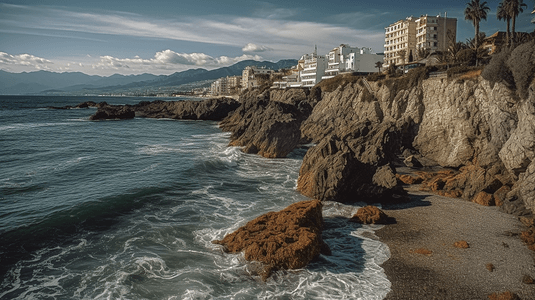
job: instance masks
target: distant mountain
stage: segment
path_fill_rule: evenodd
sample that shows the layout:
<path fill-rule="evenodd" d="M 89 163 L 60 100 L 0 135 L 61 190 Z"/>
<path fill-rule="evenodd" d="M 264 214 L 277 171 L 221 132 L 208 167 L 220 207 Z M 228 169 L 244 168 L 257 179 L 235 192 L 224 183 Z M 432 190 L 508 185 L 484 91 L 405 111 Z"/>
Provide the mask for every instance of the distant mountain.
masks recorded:
<path fill-rule="evenodd" d="M 105 92 L 144 88 L 148 88 L 167 87 L 178 86 L 194 82 L 210 80 L 215 80 L 222 77 L 231 76 L 241 76 L 244 68 L 248 66 L 266 67 L 275 70 L 286 68 L 289 68 L 296 65 L 298 61 L 289 59 L 287 60 L 282 60 L 276 63 L 265 61 L 261 62 L 252 60 L 247 60 L 239 62 L 231 66 L 212 70 L 209 71 L 205 69 L 192 69 L 181 72 L 174 73 L 167 76 L 162 76 L 158 79 L 131 83 L 126 85 L 118 86 L 109 86 L 102 88 L 96 88 L 99 90 Z"/>
<path fill-rule="evenodd" d="M 46 90 L 62 91 L 66 92 L 90 88 L 95 88 L 113 85 L 120 85 L 138 81 L 149 80 L 153 80 L 161 76 L 151 75 L 153 74 L 130 75 L 128 76 L 116 74 L 108 77 L 93 75 L 89 75 L 79 72 L 72 72 L 58 73 L 46 71 L 27 72 L 17 73 L 11 73 L 0 70 L 0 94 L 7 95 L 30 94 L 34 94 L 42 92 Z"/>
<path fill-rule="evenodd" d="M 84 74 L 79 72 L 57 73 L 46 71 L 15 73 L 11 73 L 0 70 L 0 94 L 5 95 L 38 94 L 56 94 L 61 93 L 65 94 L 96 93 L 111 93 L 117 91 L 123 91 L 143 89 L 157 89 L 161 87 L 176 87 L 181 85 L 210 80 L 214 80 L 221 77 L 241 75 L 243 69 L 247 66 L 253 66 L 264 67 L 276 70 L 284 68 L 289 68 L 297 64 L 297 60 L 282 60 L 276 63 L 265 61 L 262 62 L 250 60 L 246 60 L 237 63 L 231 66 L 212 70 L 200 69 L 192 69 L 172 74 L 167 76 L 163 75 L 158 76 L 150 74 L 132 75 L 127 76 L 117 74 L 106 77 Z"/>

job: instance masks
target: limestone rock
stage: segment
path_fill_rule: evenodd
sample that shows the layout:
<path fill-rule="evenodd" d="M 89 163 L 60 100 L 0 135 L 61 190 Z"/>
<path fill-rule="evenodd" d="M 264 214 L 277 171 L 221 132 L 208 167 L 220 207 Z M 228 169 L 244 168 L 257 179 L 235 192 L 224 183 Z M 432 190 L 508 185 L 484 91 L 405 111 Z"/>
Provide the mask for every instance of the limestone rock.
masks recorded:
<path fill-rule="evenodd" d="M 246 153 L 257 153 L 262 156 L 271 158 L 286 157 L 300 143 L 300 125 L 304 117 L 296 106 L 280 102 L 265 100 L 245 100 L 237 110 L 232 115 L 225 119 L 220 124 L 222 130 L 232 132 L 230 146 L 243 146 Z"/>
<path fill-rule="evenodd" d="M 297 188 L 302 194 L 316 199 L 343 202 L 355 202 L 359 201 L 376 202 L 387 202 L 398 201 L 400 196 L 407 194 L 398 183 L 390 167 L 386 168 L 379 168 L 379 163 L 385 161 L 387 155 L 381 150 L 388 148 L 379 141 L 384 141 L 385 131 L 380 131 L 376 134 L 384 138 L 360 136 L 361 132 L 354 132 L 355 136 L 346 137 L 346 139 L 342 139 L 336 136 L 331 136 L 322 140 L 318 145 L 309 149 L 303 160 L 299 175 Z"/>
<path fill-rule="evenodd" d="M 421 168 L 423 165 L 412 155 L 410 156 L 409 156 L 404 160 L 404 164 L 408 167 L 417 168 Z"/>
<path fill-rule="evenodd" d="M 245 260 L 262 262 L 267 267 L 262 279 L 267 279 L 272 270 L 283 269 L 297 269 L 305 267 L 310 261 L 319 256 L 321 249 L 326 247 L 323 242 L 321 233 L 323 228 L 322 205 L 320 201 L 314 200 L 295 203 L 278 212 L 269 212 L 249 222 L 244 226 L 220 240 L 213 241 L 213 243 L 223 245 L 226 252 L 233 253 L 244 252 Z"/>
<path fill-rule="evenodd" d="M 358 209 L 357 213 L 350 219 L 350 221 L 363 224 L 387 224 L 388 216 L 380 209 L 375 206 L 366 206 Z"/>
<path fill-rule="evenodd" d="M 372 182 L 377 185 L 386 188 L 391 189 L 397 186 L 397 179 L 391 166 L 389 165 L 384 165 L 386 166 L 378 167 L 376 171 L 372 178 Z"/>

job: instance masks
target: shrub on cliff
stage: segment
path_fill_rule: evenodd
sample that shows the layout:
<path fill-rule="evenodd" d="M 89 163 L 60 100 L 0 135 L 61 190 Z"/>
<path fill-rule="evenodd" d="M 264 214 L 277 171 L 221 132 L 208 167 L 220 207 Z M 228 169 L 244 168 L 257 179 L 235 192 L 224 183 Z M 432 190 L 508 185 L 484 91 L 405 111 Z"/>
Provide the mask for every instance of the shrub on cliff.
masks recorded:
<path fill-rule="evenodd" d="M 528 98 L 528 90 L 529 86 L 533 79 L 535 75 L 535 40 L 532 40 L 515 48 L 507 61 L 507 65 L 511 71 L 517 89 L 520 97 L 524 99 Z"/>
<path fill-rule="evenodd" d="M 385 78 L 385 75 L 382 73 L 372 73 L 370 74 L 365 78 L 369 81 L 377 81 Z"/>
<path fill-rule="evenodd" d="M 402 76 L 397 78 L 384 80 L 386 84 L 392 89 L 397 89 L 395 90 L 404 89 L 409 89 L 418 85 L 419 83 L 428 78 L 430 70 L 433 70 L 429 67 L 422 66 L 417 68 L 412 69 Z"/>
<path fill-rule="evenodd" d="M 502 51 L 493 55 L 489 63 L 484 69 L 482 73 L 483 78 L 489 81 L 493 84 L 499 82 L 506 84 L 510 88 L 514 88 L 514 80 L 513 76 L 506 63 L 509 57 L 511 52 L 507 49 L 503 49 Z"/>
<path fill-rule="evenodd" d="M 492 83 L 503 82 L 510 88 L 516 88 L 520 97 L 523 98 L 528 98 L 528 88 L 535 76 L 535 40 L 532 40 L 519 46 L 512 50 L 505 49 L 493 56 L 489 64 L 485 68 L 482 73 L 483 78 L 492 82 Z"/>

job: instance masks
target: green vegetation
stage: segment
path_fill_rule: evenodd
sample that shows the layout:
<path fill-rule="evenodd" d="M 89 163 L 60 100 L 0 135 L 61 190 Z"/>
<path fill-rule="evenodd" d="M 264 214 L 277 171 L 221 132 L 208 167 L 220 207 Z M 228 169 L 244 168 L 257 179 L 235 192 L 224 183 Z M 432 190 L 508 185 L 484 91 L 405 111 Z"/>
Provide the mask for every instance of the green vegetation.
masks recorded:
<path fill-rule="evenodd" d="M 521 98 L 528 98 L 528 87 L 535 77 L 535 39 L 532 38 L 529 42 L 524 43 L 513 49 L 509 48 L 502 49 L 502 51 L 494 55 L 482 73 L 483 78 L 490 81 L 491 83 L 502 82 L 512 89 L 516 89 Z"/>
<path fill-rule="evenodd" d="M 475 34 L 474 38 L 476 47 L 480 46 L 479 41 L 479 23 L 483 20 L 487 20 L 487 14 L 490 9 L 487 5 L 486 1 L 482 3 L 478 0 L 471 0 L 468 4 L 464 12 L 465 18 L 466 20 L 470 20 L 473 24 L 475 29 Z"/>

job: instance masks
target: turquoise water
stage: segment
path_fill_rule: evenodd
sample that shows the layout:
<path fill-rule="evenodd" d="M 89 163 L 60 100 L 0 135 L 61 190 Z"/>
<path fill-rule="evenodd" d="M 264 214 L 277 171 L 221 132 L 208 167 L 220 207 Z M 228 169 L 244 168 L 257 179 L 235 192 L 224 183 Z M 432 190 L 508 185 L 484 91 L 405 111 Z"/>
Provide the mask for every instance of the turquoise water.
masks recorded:
<path fill-rule="evenodd" d="M 224 254 L 212 240 L 221 238 L 260 214 L 281 209 L 295 202 L 308 199 L 295 191 L 297 176 L 305 150 L 297 150 L 284 159 L 267 159 L 243 153 L 234 147 L 227 147 L 229 134 L 220 132 L 216 122 L 163 120 L 136 118 L 132 120 L 91 122 L 87 119 L 96 109 L 51 110 L 45 107 L 73 105 L 86 101 L 105 101 L 111 104 L 131 104 L 154 99 L 121 97 L 74 97 L 0 96 L 0 251 L 0 299 L 315 299 L 382 299 L 390 289 L 390 284 L 379 266 L 388 256 L 388 249 L 383 243 L 360 236 L 363 231 L 372 232 L 379 227 L 355 225 L 344 218 L 352 215 L 358 207 L 326 202 L 324 210 L 327 227 L 323 237 L 333 250 L 333 256 L 321 258 L 303 270 L 279 271 L 266 283 L 249 273 L 251 266 L 239 255 Z"/>

